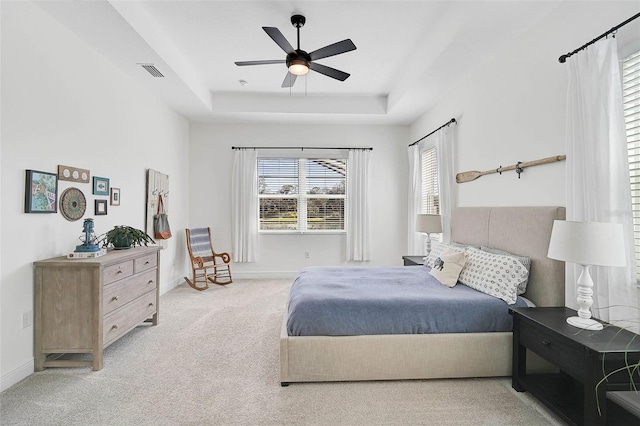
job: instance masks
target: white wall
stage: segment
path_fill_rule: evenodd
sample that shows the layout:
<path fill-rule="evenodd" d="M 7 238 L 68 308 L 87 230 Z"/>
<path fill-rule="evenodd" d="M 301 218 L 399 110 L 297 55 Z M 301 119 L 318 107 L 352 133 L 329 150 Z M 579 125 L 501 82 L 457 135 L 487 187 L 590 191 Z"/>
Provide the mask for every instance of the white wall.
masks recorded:
<path fill-rule="evenodd" d="M 231 238 L 230 183 L 233 161 L 232 146 L 290 146 L 373 147 L 371 166 L 371 190 L 372 261 L 367 265 L 401 265 L 406 243 L 406 200 L 408 127 L 404 126 L 363 126 L 304 124 L 271 125 L 245 124 L 192 124 L 190 129 L 191 135 L 190 180 L 193 193 L 189 208 L 190 213 L 189 222 L 194 226 L 211 226 L 216 250 L 231 252 Z M 232 270 L 234 276 L 256 277 L 281 276 L 291 276 L 304 266 L 345 264 L 345 235 L 270 235 L 260 234 L 259 239 L 259 262 L 233 265 Z M 304 259 L 304 251 L 310 252 L 310 259 Z"/>
<path fill-rule="evenodd" d="M 59 163 L 89 169 L 93 175 L 109 178 L 112 186 L 121 188 L 121 206 L 109 206 L 108 216 L 94 216 L 96 233 L 101 234 L 119 223 L 145 229 L 145 178 L 148 167 L 170 175 L 171 201 L 170 219 L 176 230 L 186 227 L 188 217 L 188 122 L 143 89 L 37 7 L 28 2 L 2 2 L 1 139 L 1 166 L 2 200 L 1 211 L 0 312 L 1 328 L 0 371 L 2 390 L 33 372 L 33 327 L 22 328 L 22 314 L 34 310 L 33 277 L 32 261 L 67 254 L 73 250 L 82 231 L 82 220 L 70 223 L 60 214 L 24 214 L 25 168 L 57 173 Z M 161 290 L 166 291 L 179 283 L 187 266 L 183 241 L 175 237 L 161 253 Z M 93 217 L 93 199 L 91 184 L 59 181 L 59 192 L 73 185 L 84 191 L 88 205 L 85 217 Z"/>
<path fill-rule="evenodd" d="M 458 120 L 458 143 L 456 147 L 456 173 L 473 170 L 483 171 L 565 153 L 565 104 L 567 84 L 567 64 L 560 64 L 557 59 L 561 54 L 575 49 L 638 12 L 638 2 L 602 2 L 566 2 L 501 51 L 478 66 L 461 85 L 452 91 L 411 126 L 411 139 L 417 139 L 454 117 Z M 526 168 L 518 180 L 516 172 L 487 175 L 472 182 L 457 184 L 459 206 L 554 205 L 565 205 L 565 162 Z M 638 39 L 637 27 L 629 27 L 619 30 L 618 38 L 621 45 L 628 37 Z"/>

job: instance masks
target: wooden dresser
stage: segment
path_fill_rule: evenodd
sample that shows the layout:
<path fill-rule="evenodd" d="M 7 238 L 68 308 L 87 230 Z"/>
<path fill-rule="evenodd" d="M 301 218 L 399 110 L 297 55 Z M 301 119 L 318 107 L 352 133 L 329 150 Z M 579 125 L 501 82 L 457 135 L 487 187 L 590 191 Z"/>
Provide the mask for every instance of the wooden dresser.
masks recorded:
<path fill-rule="evenodd" d="M 47 367 L 89 366 L 94 370 L 103 369 L 103 349 L 142 323 L 159 324 L 159 271 L 160 265 L 159 246 L 132 248 L 128 250 L 111 250 L 105 255 L 95 259 L 70 259 L 59 257 L 35 262 L 35 371 L 40 371 Z M 92 354 L 92 360 L 57 359 L 67 353 L 83 353 Z"/>

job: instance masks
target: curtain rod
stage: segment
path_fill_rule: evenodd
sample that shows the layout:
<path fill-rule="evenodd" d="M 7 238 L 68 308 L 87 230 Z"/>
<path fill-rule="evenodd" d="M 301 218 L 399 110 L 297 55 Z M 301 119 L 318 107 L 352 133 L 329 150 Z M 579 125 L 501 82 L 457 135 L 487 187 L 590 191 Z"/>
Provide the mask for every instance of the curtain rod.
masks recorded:
<path fill-rule="evenodd" d="M 409 147 L 410 147 L 418 143 L 424 139 L 438 131 L 443 128 L 450 125 L 451 124 L 457 123 L 455 119 L 456 118 L 453 118 L 441 126 L 423 137 L 416 141 L 410 144 Z"/>
<path fill-rule="evenodd" d="M 640 16 L 640 12 L 620 24 L 612 28 L 606 32 L 575 50 L 569 53 L 560 56 L 558 60 L 561 63 L 565 63 L 566 59 L 593 44 L 599 40 L 607 36 L 612 33 L 615 33 L 618 29 L 636 19 Z"/>
<path fill-rule="evenodd" d="M 289 149 L 289 150 L 293 149 L 294 150 L 298 149 L 304 151 L 305 149 L 312 150 L 371 150 L 374 148 L 370 147 L 278 147 L 272 146 L 260 147 L 252 146 L 248 147 L 244 147 L 232 146 L 232 150 L 236 150 L 251 149 L 255 150 L 258 149 L 262 150 L 273 149 L 285 150 Z"/>

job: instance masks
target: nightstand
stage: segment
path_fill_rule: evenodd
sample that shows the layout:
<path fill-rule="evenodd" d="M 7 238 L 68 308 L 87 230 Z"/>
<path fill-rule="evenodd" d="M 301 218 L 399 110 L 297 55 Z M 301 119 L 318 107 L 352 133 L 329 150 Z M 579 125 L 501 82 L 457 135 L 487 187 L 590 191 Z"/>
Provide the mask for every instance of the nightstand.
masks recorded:
<path fill-rule="evenodd" d="M 424 260 L 423 260 L 425 256 L 419 255 L 421 256 L 402 256 L 402 258 L 404 262 L 404 266 L 420 266 L 424 265 Z"/>
<path fill-rule="evenodd" d="M 576 328 L 566 323 L 566 317 L 577 315 L 575 311 L 567 308 L 510 308 L 513 319 L 513 356 L 512 387 L 519 392 L 528 391 L 569 423 L 575 425 L 597 425 L 616 424 L 610 418 L 607 422 L 607 391 L 630 390 L 629 373 L 625 370 L 609 376 L 607 382 L 597 385 L 605 375 L 625 366 L 625 356 L 630 364 L 638 363 L 640 359 L 640 340 L 636 334 L 605 323 L 605 328 L 600 331 L 590 331 Z M 548 374 L 528 374 L 526 370 L 526 355 L 527 349 L 537 354 L 558 368 L 559 372 Z"/>

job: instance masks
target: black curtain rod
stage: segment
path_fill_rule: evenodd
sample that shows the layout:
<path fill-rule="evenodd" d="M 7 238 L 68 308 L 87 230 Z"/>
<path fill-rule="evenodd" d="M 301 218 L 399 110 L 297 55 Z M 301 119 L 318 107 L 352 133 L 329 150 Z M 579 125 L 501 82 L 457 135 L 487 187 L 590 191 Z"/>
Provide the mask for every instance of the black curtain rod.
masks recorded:
<path fill-rule="evenodd" d="M 373 150 L 373 147 L 276 147 L 272 146 L 260 147 L 253 146 L 249 147 L 242 147 L 232 146 L 232 150 L 237 150 L 250 149 L 257 150 L 255 149 L 264 150 L 273 149 L 284 150 L 291 149 L 295 150 L 298 149 L 304 151 L 305 149 L 312 150 L 353 150 L 351 149 L 360 150 Z"/>
<path fill-rule="evenodd" d="M 573 51 L 569 53 L 562 55 L 558 59 L 560 63 L 565 63 L 567 58 L 568 58 L 582 50 L 586 49 L 589 46 L 601 39 L 616 31 L 623 26 L 640 17 L 640 12 L 620 24 L 612 28 L 598 37 L 592 40 L 584 45 Z"/>
<path fill-rule="evenodd" d="M 418 143 L 424 139 L 438 131 L 443 128 L 452 124 L 456 123 L 456 122 L 455 118 L 453 118 L 438 128 L 428 134 L 424 136 L 418 140 L 410 144 L 409 147 L 410 147 Z"/>

